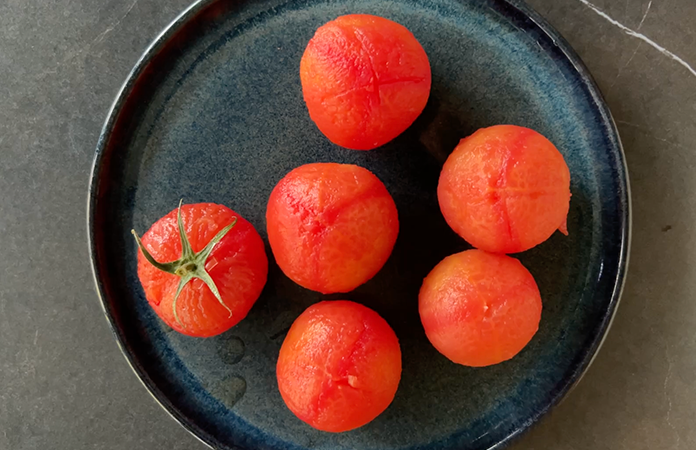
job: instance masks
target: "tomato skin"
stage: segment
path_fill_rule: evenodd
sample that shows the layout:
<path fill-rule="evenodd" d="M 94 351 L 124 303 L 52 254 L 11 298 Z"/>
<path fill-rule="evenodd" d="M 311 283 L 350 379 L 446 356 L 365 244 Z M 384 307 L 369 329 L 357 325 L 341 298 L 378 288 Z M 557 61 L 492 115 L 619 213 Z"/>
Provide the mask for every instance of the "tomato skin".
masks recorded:
<path fill-rule="evenodd" d="M 476 248 L 497 253 L 517 253 L 533 247 L 548 239 L 557 229 L 566 234 L 566 221 L 570 199 L 570 173 L 562 155 L 548 139 L 531 129 L 510 125 L 499 125 L 479 130 L 462 140 L 445 162 L 440 177 L 437 191 L 440 208 L 447 222 L 454 231 Z"/>
<path fill-rule="evenodd" d="M 408 128 L 424 109 L 429 96 L 431 85 L 431 70 L 427 55 L 412 33 L 400 24 L 381 17 L 363 14 L 353 14 L 339 17 L 320 27 L 307 45 L 300 64 L 300 75 L 304 98 L 311 118 L 328 139 L 337 145 L 356 150 L 369 150 L 387 143 Z"/>
<path fill-rule="evenodd" d="M 511 359 L 523 349 L 536 333 L 541 318 L 542 304 L 540 294 L 534 278 L 518 260 L 505 255 L 488 253 L 480 250 L 469 250 L 444 258 L 425 279 L 419 294 L 419 312 L 427 337 L 436 349 L 453 362 L 467 366 L 478 367 L 492 365 Z"/>
<path fill-rule="evenodd" d="M 181 207 L 181 213 L 187 236 L 194 252 L 202 250 L 218 232 L 237 218 L 237 223 L 214 248 L 204 266 L 217 287 L 222 299 L 232 311 L 232 316 L 219 302 L 200 278 L 189 281 L 183 289 L 177 301 L 176 308 L 181 324 L 175 319 L 172 303 L 180 280 L 179 276 L 161 271 L 153 266 L 138 251 L 138 275 L 149 304 L 161 319 L 175 330 L 189 336 L 202 337 L 214 336 L 228 330 L 244 318 L 260 295 L 266 282 L 268 270 L 268 263 L 262 239 L 250 223 L 226 206 L 210 203 L 187 204 Z M 164 262 L 175 261 L 181 257 L 181 245 L 175 209 L 155 223 L 142 237 L 143 244 L 157 261 Z"/>
<path fill-rule="evenodd" d="M 280 393 L 289 409 L 300 419 L 317 429 L 330 432 L 342 432 L 357 428 L 370 422 L 385 410 L 393 400 L 401 377 L 401 352 L 397 337 L 387 322 L 374 311 L 362 305 L 348 301 L 324 301 L 311 306 L 298 317 L 290 329 L 281 348 L 277 364 L 277 377 Z"/>
<path fill-rule="evenodd" d="M 288 277 L 303 287 L 326 294 L 349 292 L 372 278 L 382 267 L 389 257 L 397 238 L 399 226 L 397 209 L 392 198 L 381 181 L 367 169 L 349 164 L 315 163 L 301 166 L 291 171 L 276 185 L 270 196 L 266 214 L 268 238 L 277 263 Z"/>

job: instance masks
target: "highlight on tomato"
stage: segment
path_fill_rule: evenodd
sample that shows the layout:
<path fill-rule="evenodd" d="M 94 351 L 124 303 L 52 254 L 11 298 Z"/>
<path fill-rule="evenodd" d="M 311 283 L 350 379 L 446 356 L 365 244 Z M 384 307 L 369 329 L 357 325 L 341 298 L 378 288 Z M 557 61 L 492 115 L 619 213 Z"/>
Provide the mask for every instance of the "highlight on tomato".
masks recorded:
<path fill-rule="evenodd" d="M 164 322 L 178 332 L 194 337 L 211 337 L 226 331 L 241 321 L 247 314 L 260 295 L 267 280 L 268 263 L 262 239 L 252 225 L 238 214 L 225 206 L 212 203 L 201 203 L 186 205 L 180 203 L 179 207 L 157 221 L 140 239 L 136 232 L 132 231 L 140 250 L 138 257 L 138 276 L 150 306 Z"/>
<path fill-rule="evenodd" d="M 537 331 L 541 317 L 542 307 L 540 292 L 532 275 L 517 259 L 501 254 L 493 254 L 474 249 L 448 256 L 439 263 L 424 280 L 419 295 L 419 312 L 427 337 L 436 349 L 453 362 L 466 366 L 479 367 L 501 363 L 514 357 L 528 344 Z"/>
<path fill-rule="evenodd" d="M 281 396 L 290 410 L 300 419 L 316 429 L 329 432 L 344 432 L 363 426 L 377 417 L 392 403 L 400 381 L 402 367 L 400 345 L 394 332 L 387 322 L 372 309 L 352 301 L 324 301 L 308 307 L 293 323 L 282 345 L 277 363 L 277 380 Z"/>

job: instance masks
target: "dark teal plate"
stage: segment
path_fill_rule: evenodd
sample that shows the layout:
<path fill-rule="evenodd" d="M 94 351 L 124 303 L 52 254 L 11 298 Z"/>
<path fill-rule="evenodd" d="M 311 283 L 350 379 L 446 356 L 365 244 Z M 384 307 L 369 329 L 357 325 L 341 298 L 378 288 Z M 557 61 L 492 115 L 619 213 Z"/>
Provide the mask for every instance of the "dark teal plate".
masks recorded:
<path fill-rule="evenodd" d="M 221 449 L 485 449 L 500 446 L 527 429 L 563 397 L 585 371 L 605 335 L 617 305 L 626 267 L 629 231 L 629 206 L 626 170 L 618 136 L 606 105 L 582 63 L 564 40 L 520 1 L 488 0 L 390 0 L 258 2 L 207 0 L 196 3 L 168 28 L 139 61 L 113 106 L 98 144 L 89 199 L 89 234 L 95 277 L 107 317 L 128 360 L 151 393 L 184 426 L 206 443 Z M 400 212 L 401 232 L 390 260 L 374 280 L 341 297 L 361 302 L 378 311 L 395 328 L 403 350 L 403 378 L 395 400 L 385 413 L 363 428 L 343 434 L 317 432 L 294 417 L 284 405 L 275 385 L 275 362 L 287 328 L 304 309 L 325 296 L 302 289 L 287 279 L 272 261 L 267 288 L 246 319 L 224 335 L 206 340 L 181 336 L 164 325 L 149 308 L 136 276 L 136 248 L 129 229 L 145 232 L 154 221 L 176 207 L 178 201 L 223 203 L 245 216 L 265 238 L 265 205 L 274 183 L 295 166 L 319 160 L 358 164 L 375 172 L 392 194 Z M 559 147 L 570 167 L 573 194 L 568 222 L 569 238 L 556 233 L 548 242 L 518 256 L 537 279 L 545 305 L 539 331 L 526 350 L 509 362 L 487 368 L 467 368 L 453 364 L 436 352 L 426 339 L 417 313 L 417 293 L 423 277 L 444 257 L 469 247 L 447 227 L 436 202 L 436 186 L 441 165 L 458 140 L 480 127 L 503 123 L 527 126 L 540 131 Z M 371 13 L 392 19 L 408 27 L 423 45 L 432 63 L 433 91 L 423 115 L 404 134 L 382 148 L 365 153 L 334 147 L 311 122 L 302 99 L 298 68 L 303 49 L 318 26 L 345 13 Z"/>

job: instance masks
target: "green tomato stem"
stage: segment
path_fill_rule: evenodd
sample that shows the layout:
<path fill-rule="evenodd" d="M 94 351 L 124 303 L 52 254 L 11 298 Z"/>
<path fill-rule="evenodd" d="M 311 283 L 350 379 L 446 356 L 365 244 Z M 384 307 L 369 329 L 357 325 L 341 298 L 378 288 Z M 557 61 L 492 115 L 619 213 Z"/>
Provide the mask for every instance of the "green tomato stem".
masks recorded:
<path fill-rule="evenodd" d="M 145 247 L 135 230 L 131 231 L 141 252 L 147 261 L 157 269 L 180 277 L 180 281 L 172 303 L 173 313 L 176 321 L 182 328 L 186 328 L 179 318 L 176 307 L 177 301 L 183 289 L 189 281 L 195 278 L 202 280 L 208 287 L 219 302 L 229 313 L 229 317 L 233 317 L 232 311 L 223 301 L 213 280 L 205 269 L 205 263 L 215 247 L 223 238 L 237 223 L 238 218 L 234 217 L 232 223 L 228 225 L 218 232 L 200 252 L 194 253 L 186 234 L 181 214 L 181 207 L 184 200 L 180 200 L 177 214 L 177 223 L 181 240 L 182 254 L 178 260 L 166 263 L 157 262 Z"/>

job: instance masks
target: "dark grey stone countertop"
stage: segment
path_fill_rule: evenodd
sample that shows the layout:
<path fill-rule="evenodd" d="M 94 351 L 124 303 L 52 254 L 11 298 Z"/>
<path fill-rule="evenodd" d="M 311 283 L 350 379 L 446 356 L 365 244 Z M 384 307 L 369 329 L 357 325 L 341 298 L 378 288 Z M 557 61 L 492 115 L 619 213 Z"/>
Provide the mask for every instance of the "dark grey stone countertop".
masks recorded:
<path fill-rule="evenodd" d="M 189 4 L 189 0 L 0 0 L 0 449 L 113 449 L 205 449 L 157 405 L 128 367 L 113 338 L 96 297 L 87 255 L 85 215 L 88 178 L 98 133 L 113 98 L 138 57 L 161 29 Z M 584 60 L 606 96 L 622 136 L 631 177 L 634 227 L 630 269 L 622 302 L 607 341 L 586 376 L 568 398 L 528 434 L 514 444 L 511 449 L 597 450 L 696 449 L 696 242 L 696 27 L 696 0 L 529 0 L 571 43 Z"/>

